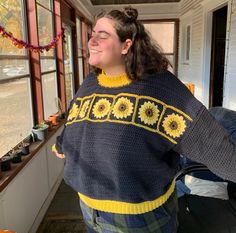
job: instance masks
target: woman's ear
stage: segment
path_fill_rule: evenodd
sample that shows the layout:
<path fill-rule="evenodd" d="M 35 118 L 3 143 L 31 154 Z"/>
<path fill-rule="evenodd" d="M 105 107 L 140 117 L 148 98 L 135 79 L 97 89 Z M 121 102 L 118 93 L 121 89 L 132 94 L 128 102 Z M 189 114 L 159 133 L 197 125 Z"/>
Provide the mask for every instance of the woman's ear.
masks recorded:
<path fill-rule="evenodd" d="M 121 53 L 124 55 L 127 54 L 129 49 L 132 45 L 132 40 L 130 39 L 126 39 L 126 40 L 123 44 L 123 48 Z"/>

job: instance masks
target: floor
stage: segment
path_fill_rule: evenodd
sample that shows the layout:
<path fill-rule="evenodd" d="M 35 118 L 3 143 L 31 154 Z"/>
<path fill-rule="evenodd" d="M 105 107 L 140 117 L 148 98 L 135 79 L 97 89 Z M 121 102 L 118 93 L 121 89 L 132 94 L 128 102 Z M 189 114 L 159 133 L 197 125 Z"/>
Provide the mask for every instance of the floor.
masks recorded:
<path fill-rule="evenodd" d="M 78 213 L 82 215 L 80 208 L 78 194 L 62 180 L 62 181 L 51 203 L 48 209 L 46 214 L 61 213 L 69 213 L 67 212 L 74 213 Z"/>
<path fill-rule="evenodd" d="M 86 233 L 85 226 L 82 218 L 82 214 L 80 209 L 79 200 L 78 194 L 71 188 L 62 180 L 62 181 L 49 207 L 36 233 L 52 233 L 50 232 L 57 233 Z"/>

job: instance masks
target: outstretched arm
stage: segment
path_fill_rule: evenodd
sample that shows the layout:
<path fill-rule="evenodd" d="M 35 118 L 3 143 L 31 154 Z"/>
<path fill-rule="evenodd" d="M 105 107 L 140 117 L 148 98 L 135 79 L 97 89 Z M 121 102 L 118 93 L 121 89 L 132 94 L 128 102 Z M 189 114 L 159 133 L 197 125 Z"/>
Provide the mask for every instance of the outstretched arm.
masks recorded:
<path fill-rule="evenodd" d="M 224 179 L 230 180 L 236 183 L 236 144 L 231 135 L 227 132 L 225 128 L 219 124 L 216 120 L 203 105 L 198 112 L 197 115 L 183 137 L 173 149 L 177 152 L 184 155 L 190 159 L 204 164 L 214 173 Z"/>

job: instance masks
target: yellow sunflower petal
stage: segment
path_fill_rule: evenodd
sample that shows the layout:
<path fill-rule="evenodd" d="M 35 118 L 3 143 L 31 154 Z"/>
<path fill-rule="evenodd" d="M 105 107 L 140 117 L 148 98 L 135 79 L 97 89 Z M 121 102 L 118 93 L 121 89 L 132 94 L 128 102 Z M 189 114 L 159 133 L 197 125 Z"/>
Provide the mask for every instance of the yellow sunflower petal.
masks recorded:
<path fill-rule="evenodd" d="M 168 115 L 165 117 L 163 122 L 162 125 L 166 133 L 167 134 L 174 138 L 177 138 L 181 136 L 184 132 L 186 128 L 186 122 L 183 117 L 177 114 L 173 113 L 170 115 Z"/>
<path fill-rule="evenodd" d="M 108 114 L 110 110 L 111 104 L 106 98 L 101 98 L 103 99 L 98 100 L 94 106 L 92 112 L 95 117 L 95 118 L 99 118 L 99 119 L 104 117 Z"/>
<path fill-rule="evenodd" d="M 133 112 L 133 104 L 129 99 L 125 97 L 122 97 L 118 99 L 113 108 L 113 110 L 112 112 L 114 116 L 118 119 L 123 119 L 129 117 Z"/>
<path fill-rule="evenodd" d="M 80 118 L 84 118 L 86 114 L 87 110 L 89 106 L 90 100 L 86 100 L 83 104 L 79 113 L 79 116 Z"/>
<path fill-rule="evenodd" d="M 138 116 L 142 122 L 143 122 L 148 125 L 153 125 L 157 122 L 159 115 L 159 111 L 156 105 L 153 103 L 149 101 L 148 102 L 144 102 L 144 103 L 139 109 Z"/>
<path fill-rule="evenodd" d="M 68 120 L 72 120 L 72 119 L 77 117 L 79 110 L 78 106 L 76 106 L 78 105 L 74 103 L 72 106 L 72 107 L 69 112 L 68 119 Z"/>

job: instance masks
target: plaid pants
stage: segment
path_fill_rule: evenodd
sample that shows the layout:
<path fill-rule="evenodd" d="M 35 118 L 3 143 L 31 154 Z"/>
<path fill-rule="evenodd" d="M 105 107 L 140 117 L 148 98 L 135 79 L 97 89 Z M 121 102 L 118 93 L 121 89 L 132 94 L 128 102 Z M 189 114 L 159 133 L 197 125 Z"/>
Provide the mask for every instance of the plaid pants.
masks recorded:
<path fill-rule="evenodd" d="M 150 212 L 142 214 L 117 214 L 109 213 L 92 209 L 80 201 L 81 208 L 85 222 L 87 226 L 88 233 L 176 233 L 178 225 L 177 216 L 177 197 L 175 191 L 164 205 Z"/>

